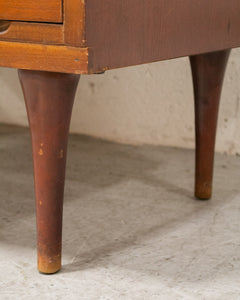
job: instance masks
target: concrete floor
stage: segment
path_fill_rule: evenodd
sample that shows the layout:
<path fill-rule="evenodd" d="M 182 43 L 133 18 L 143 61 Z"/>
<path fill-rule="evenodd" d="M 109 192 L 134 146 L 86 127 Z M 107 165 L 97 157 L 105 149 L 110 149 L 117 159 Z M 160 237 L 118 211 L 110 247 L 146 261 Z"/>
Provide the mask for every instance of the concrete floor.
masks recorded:
<path fill-rule="evenodd" d="M 71 136 L 69 150 L 64 210 L 63 251 L 63 267 L 61 272 L 48 276 L 39 274 L 36 269 L 35 226 L 34 195 L 29 133 L 27 129 L 0 125 L 0 299 L 90 299 L 128 299 L 133 300 L 170 299 L 240 299 L 240 191 L 239 180 L 240 158 L 221 155 L 216 155 L 214 191 L 214 196 L 211 201 L 201 202 L 193 199 L 194 151 L 159 147 L 142 146 L 138 147 L 119 145 L 79 136 Z"/>

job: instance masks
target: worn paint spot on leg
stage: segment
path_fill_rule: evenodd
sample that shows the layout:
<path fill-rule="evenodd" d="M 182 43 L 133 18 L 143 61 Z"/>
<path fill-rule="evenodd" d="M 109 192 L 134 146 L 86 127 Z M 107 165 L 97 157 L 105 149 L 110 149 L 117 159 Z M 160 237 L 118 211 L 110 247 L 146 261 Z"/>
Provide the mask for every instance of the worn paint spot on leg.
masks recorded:
<path fill-rule="evenodd" d="M 64 156 L 64 152 L 62 148 L 59 153 L 59 157 L 61 160 Z"/>
<path fill-rule="evenodd" d="M 40 156 L 44 155 L 44 153 L 42 148 L 44 144 L 45 143 L 40 143 L 40 148 L 38 153 Z"/>

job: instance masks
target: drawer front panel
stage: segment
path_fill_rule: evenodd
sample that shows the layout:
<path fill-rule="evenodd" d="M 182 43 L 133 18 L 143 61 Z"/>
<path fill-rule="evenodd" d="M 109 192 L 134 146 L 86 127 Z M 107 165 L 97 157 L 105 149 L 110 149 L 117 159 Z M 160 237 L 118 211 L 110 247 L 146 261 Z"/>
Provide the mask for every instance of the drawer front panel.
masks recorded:
<path fill-rule="evenodd" d="M 62 0 L 0 0 L 0 19 L 5 20 L 29 21 L 41 22 L 45 22 L 62 23 Z"/>

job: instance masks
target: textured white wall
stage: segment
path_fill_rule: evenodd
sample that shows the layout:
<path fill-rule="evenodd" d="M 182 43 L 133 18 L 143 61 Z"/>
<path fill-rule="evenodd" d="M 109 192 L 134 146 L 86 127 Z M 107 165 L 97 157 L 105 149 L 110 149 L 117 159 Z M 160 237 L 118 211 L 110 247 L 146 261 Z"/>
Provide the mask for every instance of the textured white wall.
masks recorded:
<path fill-rule="evenodd" d="M 194 147 L 193 95 L 190 69 L 187 57 L 152 64 L 116 70 L 107 72 L 103 75 L 82 76 L 78 90 L 73 113 L 71 132 L 85 134 L 124 143 L 137 144 L 145 143 L 159 145 L 167 145 L 190 148 Z M 240 153 L 240 71 L 240 49 L 232 51 L 226 75 L 220 110 L 217 143 L 217 150 L 231 154 Z M 27 119 L 22 95 L 15 70 L 0 68 L 0 122 L 14 124 L 27 125 Z"/>

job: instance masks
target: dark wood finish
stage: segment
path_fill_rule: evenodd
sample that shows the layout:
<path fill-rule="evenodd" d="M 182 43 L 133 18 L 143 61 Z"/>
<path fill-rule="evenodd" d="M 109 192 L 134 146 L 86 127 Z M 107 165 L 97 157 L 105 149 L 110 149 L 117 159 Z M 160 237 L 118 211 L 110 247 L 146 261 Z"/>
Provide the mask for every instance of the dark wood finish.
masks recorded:
<path fill-rule="evenodd" d="M 59 270 L 61 266 L 61 246 L 62 224 L 62 212 L 67 145 L 69 126 L 74 98 L 80 75 L 19 70 L 19 75 L 25 99 L 28 115 L 31 132 L 33 154 L 35 183 L 36 203 L 38 246 L 38 270 L 44 273 L 53 273 Z"/>
<path fill-rule="evenodd" d="M 216 52 L 193 56 L 190 57 L 194 87 L 195 103 L 195 121 L 196 143 L 196 159 L 195 182 L 195 196 L 200 199 L 210 199 L 212 192 L 212 182 L 213 174 L 214 154 L 215 142 L 218 114 L 219 104 L 225 71 L 230 51 L 230 50 Z"/>
<path fill-rule="evenodd" d="M 203 53 L 232 48 L 240 46 L 240 0 L 203 0 L 199 1 L 187 0 L 182 1 L 176 0 L 104 0 L 88 0 L 86 3 L 86 46 L 91 48 L 90 56 L 92 72 L 109 69 L 151 62 L 178 57 Z"/>
<path fill-rule="evenodd" d="M 7 20 L 30 21 L 51 22 L 58 23 L 62 23 L 62 0 L 4 0 L 0 0 L 0 19 Z"/>

